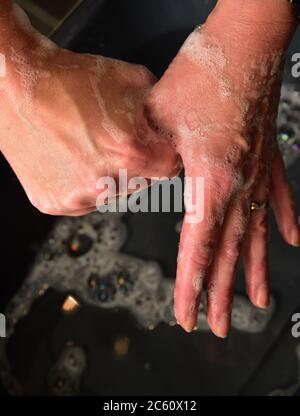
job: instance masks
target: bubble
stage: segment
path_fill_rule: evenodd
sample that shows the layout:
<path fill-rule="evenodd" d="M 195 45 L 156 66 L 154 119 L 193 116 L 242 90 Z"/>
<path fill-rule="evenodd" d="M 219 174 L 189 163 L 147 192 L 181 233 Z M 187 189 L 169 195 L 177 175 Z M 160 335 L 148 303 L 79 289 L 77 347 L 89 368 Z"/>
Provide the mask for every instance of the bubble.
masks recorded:
<path fill-rule="evenodd" d="M 288 100 L 282 99 L 280 102 L 279 107 L 279 111 L 284 112 L 288 112 L 291 106 L 291 102 Z"/>
<path fill-rule="evenodd" d="M 203 30 L 196 30 L 190 35 L 182 47 L 181 52 L 183 54 L 197 64 L 204 64 L 210 68 L 214 75 L 217 74 L 216 70 L 224 70 L 228 62 L 222 49 L 218 46 L 218 42 L 212 38 L 205 36 Z"/>
<path fill-rule="evenodd" d="M 48 376 L 48 390 L 50 394 L 61 396 L 68 395 L 72 396 L 78 394 L 80 387 L 81 378 L 87 363 L 85 350 L 78 346 L 67 345 L 61 354 L 57 362 L 50 370 Z"/>
<path fill-rule="evenodd" d="M 130 342 L 130 338 L 128 337 L 121 337 L 123 338 L 118 338 L 114 343 L 113 349 L 114 355 L 118 358 L 122 358 L 126 356 L 128 354 L 129 350 Z"/>
<path fill-rule="evenodd" d="M 88 236 L 83 234 L 79 234 L 74 236 L 69 240 L 67 244 L 67 248 L 69 256 L 74 257 L 79 257 L 84 255 L 91 250 L 91 249 L 93 245 L 93 240 Z"/>
<path fill-rule="evenodd" d="M 139 275 L 139 277 L 143 283 L 146 288 L 153 291 L 154 293 L 157 289 L 159 284 L 162 279 L 162 272 L 158 264 L 154 262 L 147 262 L 141 269 Z"/>
<path fill-rule="evenodd" d="M 300 102 L 300 95 L 298 90 L 298 86 L 295 85 L 283 84 L 281 94 L 277 124 L 278 128 L 278 141 L 286 166 L 289 167 L 299 160 L 300 156 L 300 120 L 299 116 Z"/>
<path fill-rule="evenodd" d="M 111 277 L 107 276 L 108 277 L 101 277 L 95 273 L 92 273 L 90 277 L 88 282 L 89 286 L 93 292 L 95 298 L 96 297 L 101 302 L 109 302 L 114 300 L 116 292 L 116 288 Z"/>
<path fill-rule="evenodd" d="M 253 306 L 249 301 L 249 300 L 241 296 L 236 296 L 233 303 L 232 318 L 232 325 L 237 329 L 242 331 L 246 331 L 250 333 L 257 333 L 262 332 L 270 320 L 274 312 L 275 306 L 275 302 L 272 297 L 269 308 L 265 310 L 259 309 Z"/>
<path fill-rule="evenodd" d="M 294 138 L 295 133 L 294 129 L 286 125 L 279 127 L 278 136 L 278 140 L 285 142 L 289 140 Z"/>
<path fill-rule="evenodd" d="M 134 284 L 132 279 L 128 271 L 124 270 L 118 273 L 116 277 L 116 281 L 118 292 L 119 290 L 122 294 L 122 295 L 126 296 L 130 293 L 132 289 Z"/>

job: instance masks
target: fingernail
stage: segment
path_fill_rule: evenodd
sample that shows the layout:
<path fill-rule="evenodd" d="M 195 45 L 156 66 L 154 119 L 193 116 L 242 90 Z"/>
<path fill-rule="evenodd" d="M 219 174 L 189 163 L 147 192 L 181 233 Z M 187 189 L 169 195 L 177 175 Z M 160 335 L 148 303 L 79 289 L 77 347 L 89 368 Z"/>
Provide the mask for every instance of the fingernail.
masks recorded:
<path fill-rule="evenodd" d="M 223 338 L 223 339 L 227 337 L 230 327 L 230 316 L 227 314 L 229 313 L 224 313 L 216 323 L 216 324 L 212 326 L 212 330 L 217 337 Z"/>
<path fill-rule="evenodd" d="M 262 309 L 266 309 L 269 305 L 269 292 L 265 285 L 263 285 L 258 289 L 255 302 L 256 306 Z"/>
<path fill-rule="evenodd" d="M 291 245 L 296 247 L 300 247 L 300 230 L 297 228 L 296 228 L 292 230 L 290 242 Z"/>
<path fill-rule="evenodd" d="M 183 328 L 187 333 L 190 333 L 195 329 L 197 321 L 197 316 L 191 316 L 187 318 L 184 319 L 180 317 L 176 316 L 177 322 L 177 324 Z"/>
<path fill-rule="evenodd" d="M 190 333 L 195 329 L 196 325 L 197 319 L 193 318 L 189 318 L 181 323 L 182 328 L 188 333 Z"/>

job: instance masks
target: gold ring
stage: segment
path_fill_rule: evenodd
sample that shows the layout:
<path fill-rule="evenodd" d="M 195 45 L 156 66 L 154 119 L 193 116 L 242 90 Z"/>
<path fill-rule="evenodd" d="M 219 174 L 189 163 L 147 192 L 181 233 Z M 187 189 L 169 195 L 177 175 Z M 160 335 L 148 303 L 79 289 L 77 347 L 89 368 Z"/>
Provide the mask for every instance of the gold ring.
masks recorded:
<path fill-rule="evenodd" d="M 269 201 L 254 201 L 252 202 L 250 207 L 251 211 L 260 210 L 265 210 L 269 208 Z"/>

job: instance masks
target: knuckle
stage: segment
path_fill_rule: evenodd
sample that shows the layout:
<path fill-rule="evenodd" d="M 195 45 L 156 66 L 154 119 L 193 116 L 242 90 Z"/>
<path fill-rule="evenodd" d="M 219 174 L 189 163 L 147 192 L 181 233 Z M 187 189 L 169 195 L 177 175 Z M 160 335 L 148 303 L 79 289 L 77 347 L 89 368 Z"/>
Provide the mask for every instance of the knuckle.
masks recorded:
<path fill-rule="evenodd" d="M 66 192 L 60 200 L 61 204 L 66 211 L 74 211 L 83 210 L 91 207 L 96 205 L 97 191 L 96 185 L 97 181 L 96 180 L 87 180 L 85 184 L 79 185 L 76 191 Z"/>
<path fill-rule="evenodd" d="M 51 203 L 46 200 L 31 200 L 32 205 L 39 211 L 43 214 L 50 215 L 59 215 L 61 214 L 59 209 L 53 206 Z"/>
<path fill-rule="evenodd" d="M 223 245 L 223 255 L 226 260 L 232 261 L 236 261 L 240 254 L 240 244 L 238 240 L 228 240 L 230 241 L 225 241 Z"/>
<path fill-rule="evenodd" d="M 225 161 L 231 166 L 236 169 L 238 169 L 244 162 L 245 158 L 249 152 L 250 151 L 250 147 L 247 141 L 242 136 L 238 136 L 234 143 L 230 145 L 225 155 Z"/>
<path fill-rule="evenodd" d="M 187 255 L 190 259 L 191 263 L 192 263 L 194 268 L 198 270 L 199 272 L 204 274 L 210 265 L 212 261 L 216 243 L 213 239 L 213 241 L 205 241 L 197 243 L 197 246 L 193 244 L 190 248 L 189 252 L 186 250 L 182 252 L 183 257 Z"/>
<path fill-rule="evenodd" d="M 251 229 L 253 232 L 261 234 L 263 236 L 267 235 L 268 233 L 269 228 L 268 221 L 268 216 L 266 213 L 262 213 L 261 217 L 260 218 L 257 216 L 256 220 L 252 222 Z"/>
<path fill-rule="evenodd" d="M 137 72 L 142 83 L 146 85 L 146 86 L 149 84 L 153 84 L 156 80 L 155 76 L 153 75 L 149 69 L 142 65 L 138 65 L 136 66 Z"/>
<path fill-rule="evenodd" d="M 61 203 L 65 210 L 68 211 L 73 211 L 81 209 L 82 207 L 79 202 L 80 201 L 79 194 L 78 196 L 76 191 L 76 195 L 72 194 L 74 193 L 66 194 L 61 198 Z"/>
<path fill-rule="evenodd" d="M 266 276 L 266 272 L 268 265 L 268 260 L 266 255 L 263 255 L 260 259 L 256 261 L 256 263 L 251 265 L 251 272 L 252 276 L 260 277 L 264 277 Z"/>
<path fill-rule="evenodd" d="M 119 168 L 127 169 L 132 166 L 133 170 L 134 171 L 135 171 L 137 175 L 145 169 L 149 163 L 149 152 L 147 148 L 144 148 L 143 150 L 136 148 L 132 147 L 127 152 L 120 155 L 119 160 L 117 164 L 117 168 L 121 169 Z"/>

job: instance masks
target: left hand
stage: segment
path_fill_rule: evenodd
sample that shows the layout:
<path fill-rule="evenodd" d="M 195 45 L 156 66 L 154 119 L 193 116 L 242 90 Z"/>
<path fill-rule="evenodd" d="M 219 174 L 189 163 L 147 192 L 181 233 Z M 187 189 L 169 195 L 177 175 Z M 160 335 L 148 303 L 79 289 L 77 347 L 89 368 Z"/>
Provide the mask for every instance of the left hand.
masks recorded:
<path fill-rule="evenodd" d="M 243 246 L 249 296 L 253 303 L 260 307 L 268 307 L 269 298 L 267 250 L 268 234 L 268 210 L 250 212 L 251 201 L 269 200 L 271 196 L 280 229 L 287 242 L 294 245 L 300 245 L 300 234 L 290 189 L 285 176 L 283 163 L 276 141 L 276 121 L 285 48 L 287 42 L 270 44 L 246 37 L 242 30 L 222 32 L 219 19 L 210 18 L 204 27 L 195 31 L 189 38 L 161 80 L 154 88 L 148 100 L 147 111 L 152 125 L 157 125 L 162 132 L 173 141 L 183 161 L 186 176 L 193 178 L 201 177 L 205 179 L 204 221 L 192 225 L 189 220 L 194 213 L 186 212 L 180 243 L 175 294 L 175 312 L 178 323 L 188 331 L 192 330 L 196 324 L 200 299 L 204 280 L 208 280 L 208 321 L 214 333 L 224 338 L 229 330 L 235 270 Z"/>

